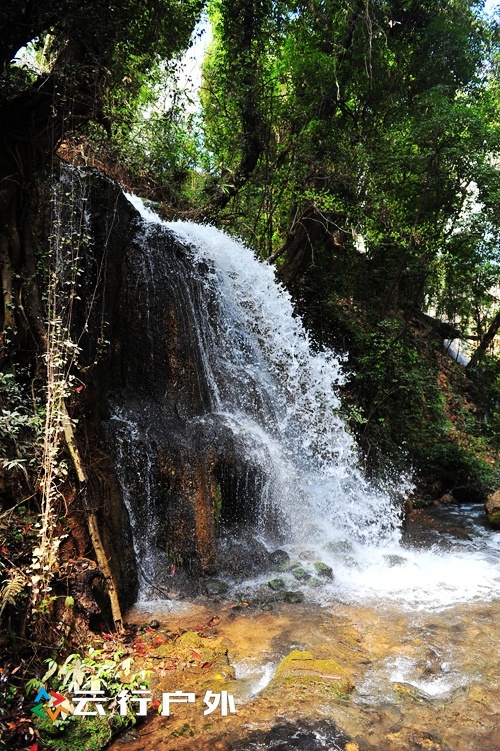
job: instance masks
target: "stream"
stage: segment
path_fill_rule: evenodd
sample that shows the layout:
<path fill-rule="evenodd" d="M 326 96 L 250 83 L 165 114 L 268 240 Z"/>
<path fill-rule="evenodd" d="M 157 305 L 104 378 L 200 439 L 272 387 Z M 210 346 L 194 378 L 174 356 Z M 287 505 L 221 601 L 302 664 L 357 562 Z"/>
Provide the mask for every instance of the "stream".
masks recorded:
<path fill-rule="evenodd" d="M 158 719 L 114 743 L 113 749 L 219 749 L 241 751 L 264 749 L 306 749 L 404 751 L 427 749 L 431 751 L 493 751 L 500 748 L 500 702 L 498 625 L 500 616 L 500 536 L 489 530 L 481 507 L 441 506 L 415 511 L 409 517 L 399 554 L 410 562 L 392 560 L 391 569 L 404 573 L 384 579 L 377 564 L 369 573 L 357 570 L 350 597 L 344 580 L 338 588 L 308 589 L 304 603 L 274 605 L 270 612 L 255 606 L 235 607 L 229 596 L 210 601 L 205 597 L 170 603 L 158 600 L 139 602 L 127 616 L 135 624 L 157 618 L 169 630 L 198 628 L 197 624 L 217 620 L 216 630 L 208 636 L 226 649 L 234 674 L 229 684 L 238 710 L 235 716 L 217 719 L 207 726 L 189 706 L 181 706 L 167 725 Z M 302 680 L 290 682 L 289 689 L 273 685 L 278 666 L 293 650 L 308 651 L 321 660 L 334 660 L 347 671 L 354 687 L 347 697 L 330 696 L 327 677 L 320 687 Z M 176 734 L 188 725 L 191 738 Z M 200 676 L 191 676 L 195 686 Z M 440 560 L 444 565 L 434 571 Z"/>

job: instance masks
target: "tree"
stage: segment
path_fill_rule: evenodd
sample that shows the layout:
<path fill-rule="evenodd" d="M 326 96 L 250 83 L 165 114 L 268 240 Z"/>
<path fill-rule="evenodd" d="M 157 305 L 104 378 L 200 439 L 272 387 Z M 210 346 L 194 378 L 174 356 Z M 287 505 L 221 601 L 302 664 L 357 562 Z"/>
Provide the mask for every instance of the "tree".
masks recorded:
<path fill-rule="evenodd" d="M 34 174 L 51 156 L 63 137 L 70 131 L 91 120 L 98 121 L 110 128 L 110 103 L 129 97 L 141 86 L 144 76 L 162 59 L 168 59 L 186 46 L 202 5 L 201 0 L 130 0 L 117 4 L 101 0 L 92 3 L 92 13 L 89 19 L 89 4 L 80 0 L 34 0 L 24 3 L 6 0 L 0 8 L 0 204 L 3 221 L 0 230 L 0 249 L 4 294 L 2 330 L 8 328 L 26 341 L 33 332 L 40 347 L 44 346 L 40 295 L 37 289 L 29 217 L 30 191 Z M 45 70 L 36 77 L 22 72 L 14 63 L 15 54 L 28 44 L 44 51 Z M 27 300 L 28 328 L 25 314 L 15 305 L 21 295 Z"/>
<path fill-rule="evenodd" d="M 492 317 L 490 289 L 500 279 L 498 256 L 500 228 L 497 209 L 499 181 L 499 103 L 495 73 L 496 28 L 477 15 L 476 7 L 470 0 L 361 2 L 341 3 L 336 0 L 273 3 L 266 26 L 261 24 L 253 90 L 258 92 L 257 127 L 260 149 L 243 181 L 235 182 L 243 124 L 238 115 L 239 69 L 231 56 L 218 58 L 217 76 L 212 74 L 213 62 L 207 63 L 205 105 L 207 140 L 220 183 L 229 182 L 228 200 L 219 205 L 218 221 L 229 223 L 277 265 L 279 276 L 294 294 L 300 311 L 318 338 L 350 351 L 350 362 L 358 375 L 354 387 L 366 421 L 362 431 L 365 448 L 383 439 L 372 430 L 379 417 L 394 446 L 406 437 L 414 442 L 429 414 L 425 404 L 434 406 L 435 439 L 442 440 L 446 423 L 436 388 L 436 372 L 426 372 L 425 347 L 413 330 L 425 320 L 421 312 L 432 308 L 474 335 L 487 328 Z M 220 24 L 216 44 L 224 44 Z M 411 390 L 412 373 L 420 388 Z M 480 210 L 472 211 L 473 195 Z M 230 164 L 229 176 L 222 169 Z"/>
<path fill-rule="evenodd" d="M 37 377 L 44 400 L 45 426 L 41 442 L 43 446 L 37 484 L 40 513 L 38 544 L 33 549 L 33 563 L 22 580 L 31 585 L 32 605 L 38 614 L 46 612 L 54 571 L 57 566 L 59 538 L 55 531 L 61 510 L 61 467 L 59 460 L 64 447 L 72 461 L 79 488 L 79 498 L 93 548 L 102 573 L 108 579 L 108 590 L 115 626 L 121 628 L 120 607 L 87 486 L 87 476 L 66 404 L 75 358 L 67 352 L 78 347 L 71 339 L 71 310 L 73 302 L 67 279 L 61 279 L 71 265 L 70 276 L 78 273 L 77 256 L 84 244 L 78 229 L 74 227 L 75 207 L 55 218 L 53 236 L 42 240 L 48 247 L 48 258 L 42 259 L 35 246 L 33 224 L 37 219 L 37 181 L 42 180 L 60 142 L 70 132 L 93 120 L 110 129 L 114 104 L 138 92 L 146 76 L 161 60 L 170 58 L 187 44 L 202 3 L 198 0 L 127 0 L 118 4 L 97 0 L 90 5 L 79 0 L 29 0 L 23 3 L 7 0 L 0 7 L 0 259 L 3 287 L 3 303 L 0 321 L 0 365 L 9 367 L 13 376 L 19 366 L 28 364 Z M 21 47 L 29 46 L 37 52 L 43 63 L 37 76 L 18 67 L 13 59 Z M 59 233 L 58 221 L 68 225 Z"/>

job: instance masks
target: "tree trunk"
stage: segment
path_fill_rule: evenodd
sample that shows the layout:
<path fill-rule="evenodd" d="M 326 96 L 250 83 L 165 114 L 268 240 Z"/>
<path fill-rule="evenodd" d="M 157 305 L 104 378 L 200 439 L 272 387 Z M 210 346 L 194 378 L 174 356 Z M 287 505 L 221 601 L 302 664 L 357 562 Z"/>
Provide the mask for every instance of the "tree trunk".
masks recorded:
<path fill-rule="evenodd" d="M 486 351 L 493 341 L 500 328 L 500 309 L 497 313 L 480 343 L 474 352 L 469 362 L 466 367 L 466 370 L 472 370 Z"/>

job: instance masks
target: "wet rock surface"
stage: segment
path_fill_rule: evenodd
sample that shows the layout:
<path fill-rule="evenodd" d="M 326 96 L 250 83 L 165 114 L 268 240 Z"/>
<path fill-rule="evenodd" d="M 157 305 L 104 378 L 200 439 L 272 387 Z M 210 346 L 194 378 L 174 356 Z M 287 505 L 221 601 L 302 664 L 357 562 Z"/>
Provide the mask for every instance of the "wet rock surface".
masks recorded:
<path fill-rule="evenodd" d="M 220 302 L 209 283 L 214 271 L 209 262 L 196 258 L 191 247 L 181 244 L 164 226 L 145 223 L 115 183 L 95 169 L 62 167 L 56 190 L 72 198 L 61 218 L 71 226 L 71 212 L 80 212 L 86 219 L 77 294 L 73 302 L 72 337 L 81 347 L 80 363 L 85 383 L 74 409 L 79 418 L 79 440 L 92 450 L 88 458 L 90 502 L 98 509 L 104 542 L 123 605 L 130 606 L 137 596 L 139 584 L 153 596 L 170 596 L 173 573 L 182 568 L 191 576 L 210 575 L 219 570 L 244 578 L 267 569 L 269 552 L 253 540 L 239 543 L 217 540 L 222 531 L 256 525 L 263 487 L 268 480 L 265 461 L 252 459 L 245 440 L 219 415 L 212 412 L 214 398 L 206 376 L 214 364 L 207 362 L 206 331 L 220 313 Z M 223 376 L 220 388 L 229 388 L 229 372 Z M 239 383 L 230 386 L 242 394 Z M 250 402 L 259 396 L 252 393 L 248 398 Z"/>
<path fill-rule="evenodd" d="M 271 749 L 275 751 L 288 751 L 288 749 L 295 749 L 303 751 L 318 751 L 323 748 L 329 751 L 345 751 L 348 741 L 347 737 L 331 723 L 324 721 L 314 725 L 304 724 L 300 726 L 289 722 L 276 725 L 268 731 L 258 731 L 251 733 L 243 740 L 234 745 L 226 746 L 227 751 L 258 751 L 266 749 Z M 354 751 L 354 747 L 351 743 L 352 751 Z"/>
<path fill-rule="evenodd" d="M 491 525 L 494 529 L 500 530 L 500 490 L 497 490 L 489 496 L 486 502 L 485 506 L 489 521 Z"/>

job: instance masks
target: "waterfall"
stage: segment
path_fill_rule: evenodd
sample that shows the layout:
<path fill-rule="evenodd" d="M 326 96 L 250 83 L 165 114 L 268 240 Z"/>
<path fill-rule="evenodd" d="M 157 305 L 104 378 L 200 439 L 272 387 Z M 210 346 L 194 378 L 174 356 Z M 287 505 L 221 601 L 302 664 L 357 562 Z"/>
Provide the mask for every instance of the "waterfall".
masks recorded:
<path fill-rule="evenodd" d="M 370 486 L 359 469 L 355 444 L 341 416 L 338 387 L 344 380 L 340 359 L 330 350 L 314 348 L 300 318 L 295 315 L 289 293 L 276 280 L 271 266 L 258 260 L 249 248 L 213 227 L 186 222 L 173 222 L 164 225 L 211 267 L 210 282 L 219 302 L 218 318 L 210 321 L 207 358 L 211 365 L 206 377 L 211 388 L 213 412 L 224 416 L 236 434 L 243 437 L 250 450 L 267 452 L 271 470 L 276 480 L 272 499 L 296 539 L 343 536 L 366 542 L 393 540 L 399 536 L 400 514 L 393 497 Z"/>
<path fill-rule="evenodd" d="M 356 447 L 341 415 L 338 388 L 344 381 L 341 360 L 330 350 L 314 347 L 293 307 L 289 293 L 276 281 L 272 267 L 258 260 L 247 246 L 213 227 L 186 222 L 165 223 L 133 196 L 127 196 L 140 213 L 143 221 L 139 241 L 141 260 L 136 266 L 136 284 L 145 286 L 144 336 L 151 341 L 160 334 L 151 330 L 151 319 L 158 316 L 154 300 L 159 287 L 167 283 L 172 294 L 182 295 L 181 304 L 199 355 L 199 390 L 204 393 L 202 410 L 186 419 L 189 432 L 220 445 L 230 442 L 246 465 L 239 476 L 228 483 L 221 466 L 219 477 L 224 496 L 222 513 L 227 520 L 250 521 L 263 536 L 274 533 L 284 542 L 320 545 L 335 540 L 348 540 L 366 544 L 396 542 L 400 533 L 400 508 L 393 494 L 371 486 L 360 471 Z M 114 416 L 124 493 L 133 523 L 141 530 L 136 536 L 136 554 L 153 579 L 167 563 L 151 551 L 157 534 L 154 493 L 144 457 L 154 452 L 154 440 L 145 448 L 144 429 L 137 431 L 138 404 L 131 410 L 129 405 L 115 403 Z M 157 239 L 160 232 L 172 233 L 186 249 L 181 275 L 178 260 L 169 258 Z M 143 496 L 139 513 L 129 496 Z M 242 508 L 251 497 L 254 512 L 243 514 Z M 158 368 L 152 361 L 152 373 Z"/>
<path fill-rule="evenodd" d="M 374 487 L 362 474 L 354 441 L 343 419 L 338 393 L 344 379 L 341 359 L 331 351 L 314 345 L 293 309 L 289 294 L 275 279 L 272 267 L 256 258 L 247 246 L 212 227 L 185 222 L 163 222 L 136 198 L 127 197 L 140 214 L 133 214 L 122 254 L 114 246 L 116 300 L 107 300 L 106 309 L 115 343 L 106 361 L 108 417 L 102 421 L 103 438 L 114 456 L 115 470 L 129 518 L 139 575 L 139 602 L 146 608 L 148 601 L 176 589 L 179 572 L 210 574 L 222 568 L 231 576 L 234 558 L 223 568 L 227 537 L 247 543 L 244 553 L 257 559 L 263 550 L 284 549 L 314 579 L 314 562 L 320 561 L 333 569 L 335 578 L 322 581 L 320 587 L 296 580 L 290 572 L 283 574 L 287 587 L 303 589 L 311 600 L 383 601 L 394 599 L 412 609 L 440 607 L 498 595 L 499 546 L 496 536 L 474 521 L 471 536 L 459 541 L 432 538 L 421 550 L 401 538 L 400 499 L 411 485 L 403 477 L 392 487 Z M 267 587 L 266 573 L 255 570 L 246 586 Z"/>
<path fill-rule="evenodd" d="M 412 539 L 411 520 L 403 536 L 400 517 L 401 499 L 411 486 L 404 478 L 382 488 L 368 482 L 360 469 L 356 446 L 344 422 L 338 393 L 344 379 L 341 359 L 331 351 L 314 345 L 293 309 L 289 294 L 275 279 L 272 267 L 256 259 L 250 248 L 212 227 L 184 222 L 165 223 L 134 197 L 125 198 L 117 186 L 97 171 L 64 168 L 56 188 L 68 196 L 68 228 L 73 211 L 84 217 L 84 234 L 71 334 L 79 349 L 79 364 L 87 373 L 83 420 L 89 447 L 90 499 L 101 518 L 105 541 L 124 600 L 131 604 L 139 591 L 140 603 L 197 585 L 197 576 L 220 572 L 239 587 L 242 579 L 267 587 L 271 552 L 282 547 L 294 562 L 299 560 L 309 579 L 298 582 L 291 571 L 283 574 L 287 587 L 304 589 L 310 599 L 359 601 L 395 599 L 412 608 L 447 607 L 453 603 L 498 597 L 500 577 L 500 536 L 486 527 L 480 509 L 466 511 L 470 521 L 467 533 L 458 539 L 427 529 L 420 539 Z M 318 582 L 314 565 L 320 562 L 332 568 L 333 578 Z M 249 573 L 238 562 L 256 560 Z M 446 514 L 461 517 L 462 509 L 447 509 Z"/>

